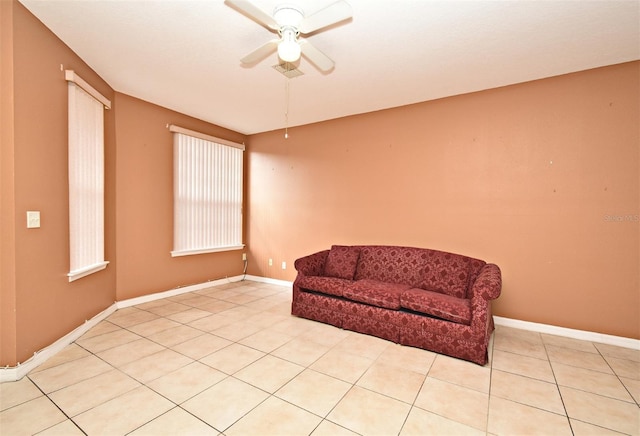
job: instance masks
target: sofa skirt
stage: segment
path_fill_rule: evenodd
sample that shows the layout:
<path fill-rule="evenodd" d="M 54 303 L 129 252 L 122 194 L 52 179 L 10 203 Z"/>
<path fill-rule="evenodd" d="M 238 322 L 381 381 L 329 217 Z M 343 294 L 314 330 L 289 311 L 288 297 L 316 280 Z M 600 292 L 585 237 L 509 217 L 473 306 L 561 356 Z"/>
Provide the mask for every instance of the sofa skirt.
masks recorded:
<path fill-rule="evenodd" d="M 298 292 L 292 303 L 292 314 L 301 317 L 321 322 L 345 329 L 382 338 L 402 345 L 411 346 L 459 358 L 483 365 L 488 361 L 487 345 L 489 336 L 493 330 L 493 320 L 489 318 L 488 331 L 474 331 L 468 326 L 412 313 L 403 312 L 372 306 L 324 295 L 306 292 Z"/>

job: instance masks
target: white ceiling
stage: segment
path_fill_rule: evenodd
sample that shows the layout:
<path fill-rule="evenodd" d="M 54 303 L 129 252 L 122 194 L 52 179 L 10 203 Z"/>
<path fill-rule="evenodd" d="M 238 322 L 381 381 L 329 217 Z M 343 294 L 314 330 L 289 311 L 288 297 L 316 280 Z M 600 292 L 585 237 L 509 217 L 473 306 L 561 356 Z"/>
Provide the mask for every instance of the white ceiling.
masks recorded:
<path fill-rule="evenodd" d="M 636 0 L 441 0 L 348 0 L 353 9 L 353 18 L 307 38 L 336 62 L 335 69 L 325 75 L 303 58 L 298 67 L 305 75 L 290 80 L 289 127 L 553 76 L 598 67 L 640 59 L 640 2 Z M 250 69 L 240 64 L 239 59 L 275 36 L 220 0 L 19 0 L 118 92 L 124 93 L 245 134 L 275 130 L 285 127 L 286 78 L 271 67 L 279 62 L 275 53 Z M 269 15 L 279 3 L 295 4 L 309 15 L 336 0 L 254 0 Z"/>

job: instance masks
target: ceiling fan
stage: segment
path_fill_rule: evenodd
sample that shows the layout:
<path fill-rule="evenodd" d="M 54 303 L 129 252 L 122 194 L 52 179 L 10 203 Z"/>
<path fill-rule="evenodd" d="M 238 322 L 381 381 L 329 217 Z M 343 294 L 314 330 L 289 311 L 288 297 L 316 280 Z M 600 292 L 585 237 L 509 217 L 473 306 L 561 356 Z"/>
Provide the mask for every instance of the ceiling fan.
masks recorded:
<path fill-rule="evenodd" d="M 312 33 L 352 17 L 352 8 L 345 0 L 339 0 L 308 16 L 297 6 L 285 4 L 276 7 L 272 15 L 268 14 L 248 0 L 226 0 L 226 3 L 236 9 L 267 29 L 279 35 L 278 39 L 271 40 L 241 59 L 242 64 L 254 64 L 277 50 L 279 58 L 286 62 L 294 62 L 298 60 L 301 54 L 323 72 L 331 71 L 335 64 L 332 60 L 300 35 Z"/>

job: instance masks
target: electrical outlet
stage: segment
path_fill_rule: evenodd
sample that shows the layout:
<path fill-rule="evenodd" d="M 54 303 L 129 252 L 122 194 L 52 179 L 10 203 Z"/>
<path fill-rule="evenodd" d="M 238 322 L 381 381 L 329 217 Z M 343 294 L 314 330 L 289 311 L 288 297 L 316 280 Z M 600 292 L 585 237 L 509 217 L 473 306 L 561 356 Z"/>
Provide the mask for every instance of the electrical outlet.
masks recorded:
<path fill-rule="evenodd" d="M 242 253 L 242 260 L 245 261 L 247 260 L 247 255 L 246 253 Z"/>
<path fill-rule="evenodd" d="M 270 257 L 268 261 L 269 266 L 272 266 L 273 265 L 273 261 Z"/>
<path fill-rule="evenodd" d="M 284 261 L 282 261 L 282 269 L 285 270 L 286 268 L 286 262 Z"/>

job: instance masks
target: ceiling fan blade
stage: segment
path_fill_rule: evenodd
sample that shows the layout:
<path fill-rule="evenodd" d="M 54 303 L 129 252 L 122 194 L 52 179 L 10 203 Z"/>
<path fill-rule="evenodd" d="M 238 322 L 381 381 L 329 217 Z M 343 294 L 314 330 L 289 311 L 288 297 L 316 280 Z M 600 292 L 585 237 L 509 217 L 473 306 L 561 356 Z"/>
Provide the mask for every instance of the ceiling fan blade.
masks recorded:
<path fill-rule="evenodd" d="M 278 31 L 279 26 L 273 17 L 266 13 L 251 2 L 247 0 L 225 0 L 226 4 L 232 7 L 248 17 L 259 24 L 269 29 Z"/>
<path fill-rule="evenodd" d="M 334 61 L 306 40 L 299 37 L 299 43 L 301 47 L 301 51 L 304 56 L 317 67 L 323 72 L 327 72 L 331 70 L 335 67 Z"/>
<path fill-rule="evenodd" d="M 279 41 L 277 38 L 268 42 L 244 57 L 240 61 L 245 64 L 253 64 L 259 62 L 270 54 L 276 51 Z"/>
<path fill-rule="evenodd" d="M 351 6 L 345 0 L 339 0 L 305 18 L 300 24 L 298 28 L 301 33 L 306 34 L 352 17 L 353 13 Z"/>

